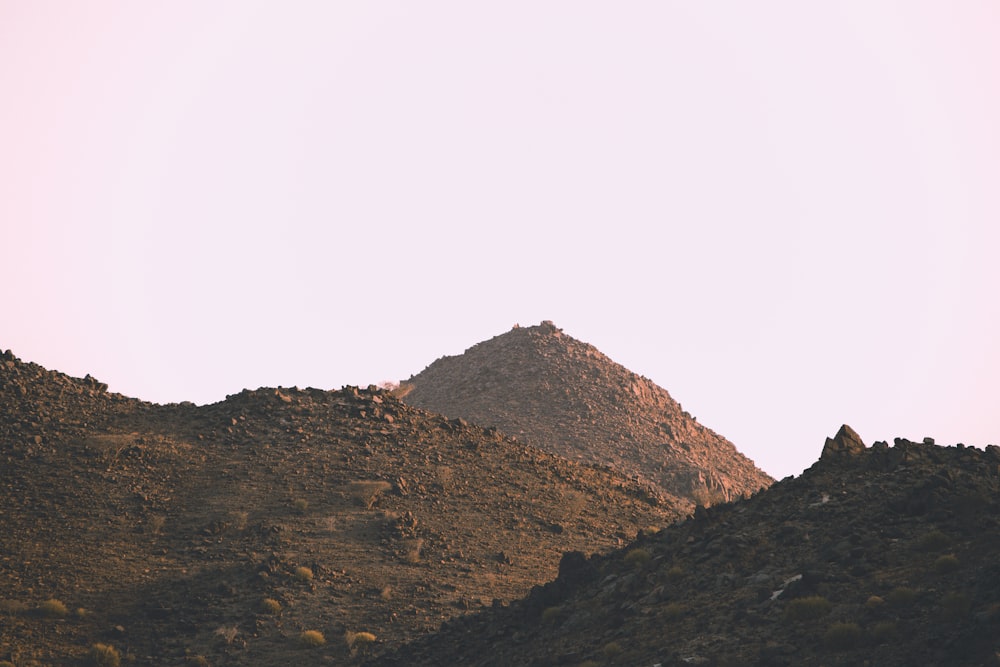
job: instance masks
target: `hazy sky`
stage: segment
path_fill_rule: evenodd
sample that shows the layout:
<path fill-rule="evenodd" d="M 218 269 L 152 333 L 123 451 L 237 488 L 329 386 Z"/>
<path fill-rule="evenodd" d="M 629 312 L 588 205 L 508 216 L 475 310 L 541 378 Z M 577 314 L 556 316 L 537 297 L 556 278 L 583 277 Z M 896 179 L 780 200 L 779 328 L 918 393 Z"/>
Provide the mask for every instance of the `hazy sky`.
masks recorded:
<path fill-rule="evenodd" d="M 690 411 L 777 477 L 798 473 L 817 459 L 825 438 L 846 421 L 866 440 L 935 437 L 939 443 L 1000 444 L 1000 277 L 1000 5 L 994 1 L 806 2 L 520 2 L 60 2 L 0 0 L 0 349 L 71 375 L 93 374 L 118 392 L 158 402 L 215 402 L 245 387 L 292 385 L 329 388 L 407 378 L 435 360 L 510 329 L 547 319 L 664 387 Z"/>

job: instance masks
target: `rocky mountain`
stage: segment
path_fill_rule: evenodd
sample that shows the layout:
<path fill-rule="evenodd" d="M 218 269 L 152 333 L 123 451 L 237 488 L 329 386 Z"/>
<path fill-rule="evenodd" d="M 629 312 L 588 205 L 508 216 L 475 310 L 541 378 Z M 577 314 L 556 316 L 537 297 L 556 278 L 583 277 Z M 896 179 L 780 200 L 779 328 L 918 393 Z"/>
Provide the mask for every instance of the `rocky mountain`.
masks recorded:
<path fill-rule="evenodd" d="M 943 447 L 897 439 L 893 447 L 879 441 L 869 448 L 846 426 L 824 448 L 819 461 L 797 478 L 787 478 L 749 499 L 698 510 L 691 519 L 652 535 L 644 534 L 626 548 L 608 555 L 564 554 L 556 581 L 535 588 L 522 601 L 447 622 L 440 630 L 372 663 L 385 666 L 454 665 L 689 666 L 976 666 L 1000 664 L 1000 448 Z"/>
<path fill-rule="evenodd" d="M 339 390 L 276 388 L 243 391 L 213 405 L 155 405 L 116 394 L 92 377 L 77 379 L 21 361 L 8 351 L 0 359 L 0 665 L 112 665 L 182 665 L 235 665 L 342 664 L 397 647 L 461 615 L 510 602 L 556 576 L 563 551 L 607 551 L 631 541 L 642 528 L 669 524 L 687 512 L 688 504 L 606 469 L 583 465 L 508 439 L 498 432 L 410 407 L 377 388 Z"/>
<path fill-rule="evenodd" d="M 469 348 L 462 355 L 443 357 L 403 383 L 404 401 L 417 407 L 499 429 L 521 440 L 574 460 L 610 466 L 636 478 L 655 483 L 667 492 L 705 505 L 749 495 L 774 482 L 729 441 L 695 421 L 663 388 L 619 365 L 592 346 L 568 336 L 547 320 L 538 326 L 520 327 Z"/>

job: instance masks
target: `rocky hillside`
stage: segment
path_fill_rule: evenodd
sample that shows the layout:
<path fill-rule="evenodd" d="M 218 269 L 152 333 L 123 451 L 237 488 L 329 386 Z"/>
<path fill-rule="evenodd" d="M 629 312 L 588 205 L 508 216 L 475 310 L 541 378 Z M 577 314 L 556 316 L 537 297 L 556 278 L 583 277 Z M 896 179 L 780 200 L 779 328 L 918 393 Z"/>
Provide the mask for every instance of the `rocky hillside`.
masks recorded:
<path fill-rule="evenodd" d="M 705 505 L 748 495 L 774 482 L 724 438 L 696 422 L 664 389 L 612 361 L 592 346 L 566 335 L 549 321 L 538 326 L 517 328 L 467 349 L 463 355 L 443 357 L 403 384 L 404 400 L 413 406 L 497 428 L 524 441 L 577 461 L 608 465 L 636 478 L 651 481 L 668 492 Z"/>
<path fill-rule="evenodd" d="M 783 480 L 752 498 L 697 511 L 691 520 L 641 538 L 616 554 L 592 557 L 570 552 L 562 558 L 559 577 L 514 604 L 450 622 L 440 631 L 376 662 L 380 665 L 586 665 L 827 666 L 982 666 L 1000 663 L 1000 448 L 943 447 L 897 439 L 894 447 L 880 441 L 869 448 L 846 426 L 825 447 L 819 461 L 799 477 Z"/>
<path fill-rule="evenodd" d="M 524 596 L 535 585 L 555 578 L 563 551 L 606 551 L 632 540 L 642 527 L 671 524 L 689 506 L 605 469 L 588 467 L 507 439 L 497 432 L 409 407 L 379 389 L 262 389 L 238 393 L 215 405 L 155 405 L 111 393 L 94 378 L 72 378 L 19 360 L 8 351 L 0 356 L 0 647 L 0 660 L 23 666 L 100 664 L 93 645 L 112 646 L 124 665 L 232 665 L 343 664 L 365 655 L 374 656 L 439 627 L 442 621 Z"/>

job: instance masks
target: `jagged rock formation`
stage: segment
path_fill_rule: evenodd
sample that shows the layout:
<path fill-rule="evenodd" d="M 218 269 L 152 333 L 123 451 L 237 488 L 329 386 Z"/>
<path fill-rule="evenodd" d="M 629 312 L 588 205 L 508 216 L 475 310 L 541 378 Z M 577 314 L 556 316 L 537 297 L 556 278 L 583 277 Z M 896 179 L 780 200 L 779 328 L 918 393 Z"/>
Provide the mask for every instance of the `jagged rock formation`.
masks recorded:
<path fill-rule="evenodd" d="M 848 426 L 826 445 L 821 459 L 799 477 L 782 480 L 752 498 L 699 510 L 689 521 L 641 538 L 624 550 L 605 556 L 564 555 L 558 578 L 514 604 L 450 622 L 438 633 L 414 642 L 376 664 L 392 667 L 455 664 L 477 667 L 511 665 L 797 666 L 801 665 L 907 667 L 914 665 L 983 666 L 1000 664 L 1000 448 L 943 447 L 897 439 L 892 447 L 880 441 L 868 449 Z"/>
<path fill-rule="evenodd" d="M 94 378 L 77 379 L 20 361 L 9 351 L 0 355 L 0 642 L 0 663 L 82 665 L 90 644 L 115 645 L 126 665 L 343 664 L 352 660 L 346 633 L 372 632 L 377 640 L 366 648 L 372 656 L 433 629 L 449 618 L 523 596 L 532 586 L 555 577 L 561 552 L 608 550 L 633 538 L 642 527 L 672 523 L 686 512 L 686 504 L 608 470 L 587 467 L 513 441 L 494 431 L 413 408 L 374 388 L 333 391 L 289 388 L 246 390 L 214 405 L 155 405 L 112 393 Z M 298 638 L 303 630 L 322 631 L 328 642 L 307 649 Z M 44 604 L 53 597 L 66 608 Z"/>
<path fill-rule="evenodd" d="M 695 421 L 667 391 L 609 359 L 592 346 L 566 335 L 549 321 L 538 326 L 518 328 L 467 349 L 463 355 L 441 358 L 403 384 L 405 403 L 499 429 L 522 440 L 579 461 L 608 465 L 629 475 L 656 483 L 668 492 L 705 505 L 750 494 L 774 482 L 727 440 Z"/>

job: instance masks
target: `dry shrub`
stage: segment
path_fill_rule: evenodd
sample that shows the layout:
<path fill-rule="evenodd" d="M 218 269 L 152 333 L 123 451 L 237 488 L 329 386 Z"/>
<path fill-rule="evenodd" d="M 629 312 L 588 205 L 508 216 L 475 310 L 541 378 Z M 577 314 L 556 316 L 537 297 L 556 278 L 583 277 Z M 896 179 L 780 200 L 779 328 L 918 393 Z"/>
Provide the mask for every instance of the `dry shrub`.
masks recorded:
<path fill-rule="evenodd" d="M 828 614 L 831 609 L 831 603 L 825 598 L 821 596 L 810 596 L 791 600 L 785 607 L 784 615 L 787 620 L 797 621 L 814 620 L 822 617 Z"/>
<path fill-rule="evenodd" d="M 270 598 L 264 598 L 261 603 L 261 609 L 264 613 L 271 614 L 278 614 L 282 608 L 281 604 L 277 600 Z"/>
<path fill-rule="evenodd" d="M 641 569 L 651 560 L 651 556 L 648 550 L 643 548 L 635 548 L 627 553 L 624 559 L 625 563 L 636 569 Z"/>
<path fill-rule="evenodd" d="M 871 632 L 872 637 L 876 643 L 884 643 L 895 639 L 898 632 L 897 624 L 893 621 L 882 621 L 877 623 L 872 627 Z"/>
<path fill-rule="evenodd" d="M 9 615 L 16 615 L 23 614 L 29 610 L 29 605 L 23 602 L 15 600 L 0 599 L 0 614 Z"/>
<path fill-rule="evenodd" d="M 939 551 L 947 547 L 951 542 L 950 538 L 939 530 L 935 530 L 922 535 L 917 541 L 915 546 L 918 550 L 925 551 Z"/>
<path fill-rule="evenodd" d="M 403 559 L 406 563 L 413 564 L 419 563 L 421 558 L 421 553 L 423 545 L 423 540 L 419 538 L 418 539 L 412 540 L 407 543 L 407 548 L 404 554 Z"/>
<path fill-rule="evenodd" d="M 832 625 L 828 628 L 824 635 L 824 642 L 827 647 L 835 651 L 845 651 L 856 647 L 861 642 L 862 632 L 860 628 L 856 623 L 848 622 L 839 622 Z"/>
<path fill-rule="evenodd" d="M 113 646 L 100 643 L 94 643 L 89 651 L 88 656 L 90 663 L 96 667 L 119 667 L 120 663 L 120 656 L 117 650 Z"/>
<path fill-rule="evenodd" d="M 886 597 L 886 601 L 892 606 L 898 608 L 908 607 L 915 603 L 918 597 L 917 593 L 914 589 L 907 587 L 901 586 L 893 589 Z"/>
<path fill-rule="evenodd" d="M 942 555 L 935 560 L 934 566 L 934 570 L 939 573 L 947 573 L 955 571 L 959 568 L 959 562 L 956 556 L 949 554 L 947 555 Z"/>
<path fill-rule="evenodd" d="M 379 496 L 392 488 L 392 484 L 383 480 L 371 480 L 369 481 L 359 481 L 353 482 L 350 486 L 350 491 L 353 498 L 368 509 L 372 509 L 378 500 Z"/>
<path fill-rule="evenodd" d="M 214 634 L 223 638 L 227 644 L 232 644 L 238 633 L 238 628 L 234 626 L 221 626 L 214 631 Z"/>
<path fill-rule="evenodd" d="M 68 610 L 65 604 L 56 599 L 52 598 L 43 602 L 38 606 L 37 610 L 40 615 L 50 618 L 62 618 L 68 615 Z"/>
<path fill-rule="evenodd" d="M 304 566 L 298 566 L 294 571 L 294 575 L 295 579 L 305 582 L 313 580 L 314 575 L 313 571 L 309 568 Z"/>
<path fill-rule="evenodd" d="M 320 631 L 312 630 L 302 631 L 300 635 L 300 640 L 302 644 L 311 647 L 316 647 L 324 645 L 327 642 L 324 636 Z"/>
<path fill-rule="evenodd" d="M 358 632 L 346 631 L 344 637 L 345 641 L 352 654 L 359 653 L 367 653 L 370 647 L 376 640 L 376 636 L 369 632 Z"/>
<path fill-rule="evenodd" d="M 309 502 L 304 499 L 296 499 L 293 503 L 293 507 L 298 514 L 304 514 L 307 510 L 309 506 Z"/>

